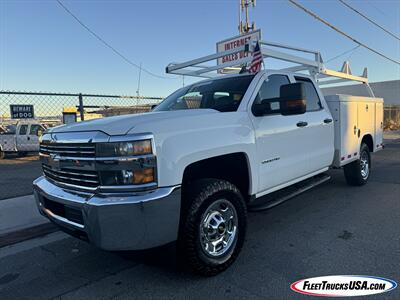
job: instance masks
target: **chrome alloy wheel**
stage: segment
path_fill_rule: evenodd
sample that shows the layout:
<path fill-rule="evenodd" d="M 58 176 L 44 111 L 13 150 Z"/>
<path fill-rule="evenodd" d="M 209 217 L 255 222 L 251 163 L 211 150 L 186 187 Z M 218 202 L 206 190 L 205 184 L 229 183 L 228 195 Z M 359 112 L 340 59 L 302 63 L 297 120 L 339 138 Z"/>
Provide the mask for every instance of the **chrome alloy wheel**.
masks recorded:
<path fill-rule="evenodd" d="M 364 179 L 368 178 L 370 170 L 369 165 L 369 160 L 368 153 L 364 151 L 361 154 L 360 160 L 361 174 L 362 178 Z"/>
<path fill-rule="evenodd" d="M 206 254 L 213 257 L 217 257 L 222 255 L 232 248 L 232 245 L 236 242 L 237 236 L 238 219 L 235 207 L 227 200 L 221 199 L 212 203 L 206 210 L 202 216 L 199 231 L 200 229 L 200 241 L 202 249 Z"/>

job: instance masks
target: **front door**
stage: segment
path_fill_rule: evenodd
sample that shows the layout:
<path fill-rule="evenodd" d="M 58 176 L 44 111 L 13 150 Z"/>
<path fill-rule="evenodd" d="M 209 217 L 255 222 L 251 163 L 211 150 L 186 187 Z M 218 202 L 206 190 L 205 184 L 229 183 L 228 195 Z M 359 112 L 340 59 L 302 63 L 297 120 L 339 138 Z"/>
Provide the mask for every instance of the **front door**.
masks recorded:
<path fill-rule="evenodd" d="M 308 156 L 311 147 L 309 142 L 316 138 L 307 128 L 308 113 L 297 115 L 284 116 L 274 110 L 279 111 L 279 102 L 280 86 L 290 83 L 289 77 L 281 74 L 271 74 L 265 77 L 259 85 L 259 90 L 253 102 L 256 103 L 262 100 L 269 99 L 271 110 L 262 116 L 255 116 L 251 111 L 250 114 L 255 130 L 257 150 L 257 162 L 259 167 L 258 194 L 262 194 L 266 191 L 276 188 L 281 185 L 308 174 Z"/>
<path fill-rule="evenodd" d="M 35 152 L 39 151 L 39 138 L 40 134 L 44 131 L 42 126 L 38 124 L 32 124 L 30 127 L 28 138 L 29 151 L 33 151 Z"/>

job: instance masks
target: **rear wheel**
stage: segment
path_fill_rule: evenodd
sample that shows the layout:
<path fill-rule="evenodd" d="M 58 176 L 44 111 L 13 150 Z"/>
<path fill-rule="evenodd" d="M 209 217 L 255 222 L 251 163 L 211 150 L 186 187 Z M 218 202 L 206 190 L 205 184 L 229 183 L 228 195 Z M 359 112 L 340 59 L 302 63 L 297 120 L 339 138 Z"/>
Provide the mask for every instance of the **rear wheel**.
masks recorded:
<path fill-rule="evenodd" d="M 369 178 L 371 170 L 371 158 L 368 146 L 364 142 L 360 148 L 360 158 L 357 160 L 345 166 L 344 167 L 344 171 L 346 182 L 350 185 L 356 186 L 360 186 L 366 184 Z"/>
<path fill-rule="evenodd" d="M 187 209 L 182 218 L 179 240 L 178 239 L 179 256 L 192 271 L 201 275 L 208 276 L 213 276 L 227 269 L 236 259 L 243 245 L 245 236 L 247 220 L 247 214 L 246 205 L 240 192 L 234 185 L 226 181 L 214 179 L 203 179 L 186 188 L 188 189 L 187 196 L 183 201 L 191 201 Z"/>

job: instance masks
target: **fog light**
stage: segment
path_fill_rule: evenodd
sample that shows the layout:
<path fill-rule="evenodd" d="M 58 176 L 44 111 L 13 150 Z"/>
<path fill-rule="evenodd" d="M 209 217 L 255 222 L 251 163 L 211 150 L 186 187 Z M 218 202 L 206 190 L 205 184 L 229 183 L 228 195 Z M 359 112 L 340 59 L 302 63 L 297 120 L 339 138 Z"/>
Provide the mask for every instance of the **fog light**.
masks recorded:
<path fill-rule="evenodd" d="M 135 170 L 133 173 L 133 183 L 136 184 L 143 184 L 147 183 L 154 182 L 154 168 L 143 168 L 145 169 Z"/>

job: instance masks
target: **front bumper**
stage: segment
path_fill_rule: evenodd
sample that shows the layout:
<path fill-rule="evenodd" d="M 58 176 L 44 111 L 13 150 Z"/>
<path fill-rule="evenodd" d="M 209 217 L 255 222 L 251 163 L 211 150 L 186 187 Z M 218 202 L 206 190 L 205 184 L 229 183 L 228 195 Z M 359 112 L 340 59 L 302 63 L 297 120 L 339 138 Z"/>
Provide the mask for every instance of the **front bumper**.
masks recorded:
<path fill-rule="evenodd" d="M 146 249 L 166 244 L 177 239 L 180 215 L 181 191 L 180 186 L 159 188 L 152 191 L 129 193 L 106 193 L 98 194 L 71 190 L 59 187 L 42 176 L 34 181 L 34 193 L 39 212 L 66 231 L 78 237 L 86 239 L 100 248 L 107 250 L 135 250 Z"/>

